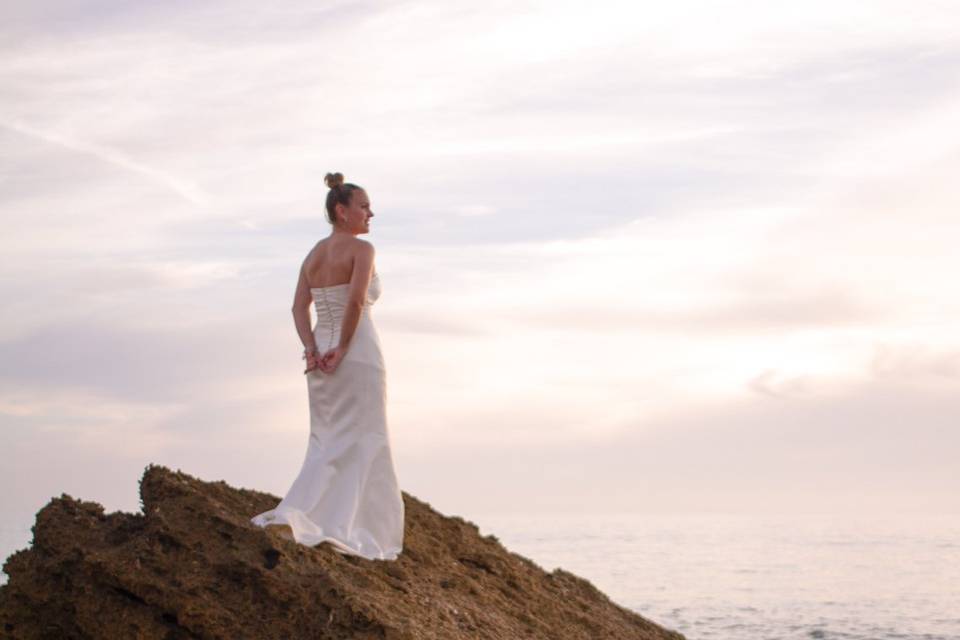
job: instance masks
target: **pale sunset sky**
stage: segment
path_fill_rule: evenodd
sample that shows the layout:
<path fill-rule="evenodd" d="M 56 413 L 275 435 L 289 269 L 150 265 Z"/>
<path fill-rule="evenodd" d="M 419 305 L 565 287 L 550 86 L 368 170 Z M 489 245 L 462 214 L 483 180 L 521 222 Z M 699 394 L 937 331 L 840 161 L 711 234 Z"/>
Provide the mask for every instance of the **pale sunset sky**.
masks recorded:
<path fill-rule="evenodd" d="M 370 227 L 384 292 L 372 311 L 387 362 L 389 428 L 400 487 L 449 514 L 473 518 L 492 513 L 960 513 L 960 256 L 960 6 L 947 1 L 409 2 L 129 2 L 7 2 L 0 6 L 0 450 L 4 518 L 27 525 L 50 498 L 64 493 L 126 511 L 138 511 L 137 481 L 148 463 L 283 496 L 300 468 L 310 432 L 306 384 L 290 308 L 301 259 L 330 230 L 323 211 L 325 172 L 338 171 L 367 189 L 375 216 Z"/>

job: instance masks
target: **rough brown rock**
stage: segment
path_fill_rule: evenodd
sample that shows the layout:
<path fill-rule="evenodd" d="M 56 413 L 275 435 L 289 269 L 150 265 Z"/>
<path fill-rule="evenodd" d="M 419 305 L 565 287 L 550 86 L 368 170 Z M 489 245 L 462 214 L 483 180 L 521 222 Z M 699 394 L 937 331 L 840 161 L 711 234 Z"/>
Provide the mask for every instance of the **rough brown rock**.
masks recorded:
<path fill-rule="evenodd" d="M 38 511 L 31 547 L 12 554 L 3 565 L 10 579 L 0 590 L 0 638 L 39 638 L 184 639 L 188 638 L 435 639 L 645 639 L 680 640 L 684 637 L 617 605 L 587 581 L 561 569 L 548 573 L 530 560 L 505 549 L 494 536 L 480 536 L 477 526 L 458 517 L 444 516 L 405 492 L 405 549 L 397 561 L 373 561 L 339 554 L 326 544 L 311 548 L 285 539 L 276 529 L 264 530 L 249 523 L 250 516 L 275 506 L 279 498 L 264 492 L 233 488 L 222 482 L 205 482 L 181 472 L 150 464 L 139 482 L 143 513 L 105 512 L 102 506 L 63 494 Z"/>

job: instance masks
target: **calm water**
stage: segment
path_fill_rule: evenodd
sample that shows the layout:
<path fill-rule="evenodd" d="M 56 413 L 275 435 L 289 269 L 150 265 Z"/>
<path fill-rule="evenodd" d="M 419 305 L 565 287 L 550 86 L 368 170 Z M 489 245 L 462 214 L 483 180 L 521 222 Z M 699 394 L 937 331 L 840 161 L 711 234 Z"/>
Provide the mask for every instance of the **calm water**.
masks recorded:
<path fill-rule="evenodd" d="M 754 640 L 797 639 L 960 639 L 960 516 L 913 516 L 905 518 L 798 516 L 670 516 L 535 517 L 493 516 L 475 519 L 483 534 L 494 533 L 508 548 L 532 559 L 548 571 L 558 566 L 588 579 L 614 600 L 665 626 L 680 631 L 690 639 Z"/>
<path fill-rule="evenodd" d="M 960 640 L 960 516 L 913 516 L 902 518 L 798 516 L 788 517 L 720 516 L 630 516 L 488 516 L 473 519 L 485 534 L 493 533 L 508 547 L 550 570 L 558 566 L 584 577 L 616 601 L 665 626 L 683 632 L 690 640 L 856 639 L 861 640 Z M 0 529 L 0 553 L 3 557 L 28 544 L 31 536 L 28 524 Z"/>

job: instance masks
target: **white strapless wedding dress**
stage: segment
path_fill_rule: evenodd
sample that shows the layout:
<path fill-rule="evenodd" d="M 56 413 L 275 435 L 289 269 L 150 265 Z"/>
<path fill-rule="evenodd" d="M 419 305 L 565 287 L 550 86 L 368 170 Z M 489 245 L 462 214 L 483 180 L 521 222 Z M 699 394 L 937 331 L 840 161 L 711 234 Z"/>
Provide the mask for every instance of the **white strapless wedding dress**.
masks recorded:
<path fill-rule="evenodd" d="M 382 291 L 377 273 L 372 276 L 359 323 L 348 350 L 335 371 L 331 375 L 316 369 L 306 374 L 311 426 L 306 456 L 299 474 L 278 506 L 250 519 L 255 525 L 288 524 L 297 542 L 311 546 L 324 542 L 330 542 L 338 551 L 371 559 L 394 560 L 402 550 L 404 527 L 404 506 L 394 468 L 387 427 L 385 366 L 378 335 L 370 314 L 371 307 Z M 320 354 L 338 344 L 349 286 L 345 284 L 311 289 L 317 317 L 314 335 Z"/>

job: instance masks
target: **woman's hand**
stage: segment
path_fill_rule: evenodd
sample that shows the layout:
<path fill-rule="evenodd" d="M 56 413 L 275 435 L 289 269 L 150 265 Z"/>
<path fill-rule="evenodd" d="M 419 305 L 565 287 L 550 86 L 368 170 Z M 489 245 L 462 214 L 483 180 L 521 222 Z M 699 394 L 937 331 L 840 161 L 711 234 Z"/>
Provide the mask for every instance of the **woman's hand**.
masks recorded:
<path fill-rule="evenodd" d="M 313 370 L 319 368 L 321 364 L 319 355 L 316 350 L 311 351 L 305 351 L 303 358 L 306 362 L 306 368 L 303 373 L 306 374 Z"/>
<path fill-rule="evenodd" d="M 329 374 L 334 372 L 341 361 L 346 352 L 346 350 L 338 346 L 325 352 L 320 360 L 319 366 L 322 371 Z"/>

